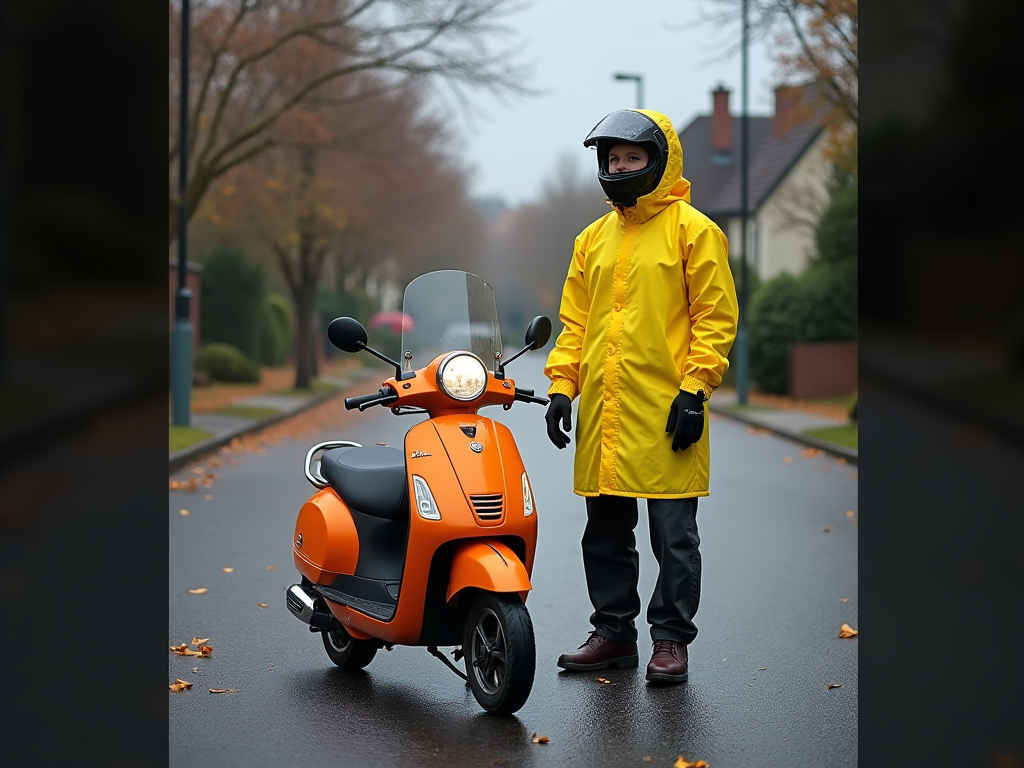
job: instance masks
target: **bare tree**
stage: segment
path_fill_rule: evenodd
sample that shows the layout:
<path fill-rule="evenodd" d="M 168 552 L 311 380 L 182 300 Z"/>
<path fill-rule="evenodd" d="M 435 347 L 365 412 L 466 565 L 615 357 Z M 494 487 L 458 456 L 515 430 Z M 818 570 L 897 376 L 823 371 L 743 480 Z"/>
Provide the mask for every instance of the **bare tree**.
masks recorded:
<path fill-rule="evenodd" d="M 184 196 L 190 218 L 215 179 L 282 142 L 330 143 L 334 138 L 315 110 L 324 103 L 349 104 L 417 82 L 445 84 L 460 101 L 466 103 L 466 89 L 485 88 L 500 98 L 532 92 L 524 85 L 529 69 L 516 63 L 517 49 L 493 49 L 492 40 L 508 31 L 500 21 L 519 6 L 512 0 L 209 0 L 192 7 L 192 45 L 188 140 L 189 174 Z M 175 181 L 178 151 L 177 108 L 171 108 L 169 156 L 170 174 L 169 237 L 175 239 L 180 201 Z M 178 93 L 180 14 L 177 4 L 170 4 L 170 102 Z M 373 79 L 355 77 L 368 71 L 379 75 Z"/>

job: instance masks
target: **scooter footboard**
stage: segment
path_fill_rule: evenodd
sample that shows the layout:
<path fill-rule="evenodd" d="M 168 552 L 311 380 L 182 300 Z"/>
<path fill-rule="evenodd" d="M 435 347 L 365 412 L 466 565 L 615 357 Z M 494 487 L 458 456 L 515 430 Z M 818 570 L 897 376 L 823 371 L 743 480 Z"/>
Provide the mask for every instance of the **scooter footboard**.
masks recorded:
<path fill-rule="evenodd" d="M 493 592 L 518 592 L 524 601 L 532 585 L 526 568 L 515 553 L 503 542 L 491 539 L 478 539 L 462 543 L 454 552 L 446 597 L 449 603 L 463 590 L 471 587 Z"/>

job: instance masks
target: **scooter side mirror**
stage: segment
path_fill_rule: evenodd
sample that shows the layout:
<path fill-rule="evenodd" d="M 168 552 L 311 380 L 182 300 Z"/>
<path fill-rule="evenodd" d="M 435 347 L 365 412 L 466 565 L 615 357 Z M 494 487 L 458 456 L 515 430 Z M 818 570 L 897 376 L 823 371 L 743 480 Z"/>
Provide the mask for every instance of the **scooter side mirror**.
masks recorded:
<path fill-rule="evenodd" d="M 327 331 L 328 338 L 333 345 L 343 351 L 353 353 L 363 350 L 366 346 L 368 337 L 366 331 L 358 321 L 350 317 L 338 317 L 329 324 Z"/>
<path fill-rule="evenodd" d="M 533 350 L 539 349 L 545 345 L 550 337 L 552 327 L 550 319 L 545 316 L 541 315 L 535 317 L 530 323 L 526 331 L 525 342 L 528 349 Z"/>
<path fill-rule="evenodd" d="M 545 345 L 550 337 L 551 329 L 551 321 L 545 316 L 541 315 L 534 318 L 527 328 L 525 340 L 526 346 L 499 364 L 497 375 L 504 378 L 504 367 L 526 352 L 538 349 Z"/>

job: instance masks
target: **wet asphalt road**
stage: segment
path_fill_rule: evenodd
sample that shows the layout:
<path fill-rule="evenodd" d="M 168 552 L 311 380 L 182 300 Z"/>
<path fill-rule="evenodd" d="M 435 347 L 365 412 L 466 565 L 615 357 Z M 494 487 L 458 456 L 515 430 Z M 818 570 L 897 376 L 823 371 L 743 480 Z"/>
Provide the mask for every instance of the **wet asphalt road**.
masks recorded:
<path fill-rule="evenodd" d="M 690 648 L 690 678 L 686 685 L 652 688 L 643 679 L 651 648 L 643 612 L 639 618 L 640 668 L 569 674 L 554 666 L 558 654 L 578 647 L 591 628 L 579 544 L 585 520 L 584 501 L 571 492 L 572 447 L 559 452 L 545 438 L 542 405 L 517 404 L 508 412 L 492 407 L 481 411 L 512 428 L 534 487 L 540 535 L 528 606 L 537 636 L 537 672 L 529 701 L 511 718 L 486 715 L 462 680 L 421 647 L 381 651 L 364 671 L 350 674 L 333 667 L 319 639 L 286 610 L 283 591 L 298 579 L 291 561 L 291 538 L 297 509 L 313 491 L 300 468 L 307 447 L 325 438 L 400 445 L 404 431 L 421 416 L 396 417 L 383 407 L 351 412 L 348 427 L 268 447 L 264 456 L 242 454 L 236 467 L 217 467 L 218 481 L 203 493 L 170 492 L 169 647 L 207 636 L 214 649 L 208 659 L 169 655 L 168 676 L 193 682 L 193 689 L 169 694 L 169 766 L 353 766 L 672 766 L 678 756 L 719 768 L 773 766 L 792 768 L 857 764 L 858 640 L 837 638 L 842 623 L 858 628 L 857 559 L 857 469 L 827 456 L 804 457 L 801 446 L 715 415 L 711 423 L 711 493 L 697 507 L 704 575 L 696 641 Z M 642 501 L 637 537 L 641 561 L 640 593 L 645 610 L 656 576 Z M 508 370 L 518 385 L 544 390 L 543 352 L 515 360 Z M 209 688 L 238 689 L 233 693 L 209 694 Z M 550 741 L 534 744 L 533 733 Z"/>

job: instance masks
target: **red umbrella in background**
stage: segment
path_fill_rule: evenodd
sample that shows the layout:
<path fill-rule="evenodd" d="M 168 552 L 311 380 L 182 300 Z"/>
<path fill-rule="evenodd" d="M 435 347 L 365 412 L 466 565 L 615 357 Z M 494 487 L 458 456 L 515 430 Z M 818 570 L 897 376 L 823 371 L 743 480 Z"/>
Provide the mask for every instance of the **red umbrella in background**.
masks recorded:
<path fill-rule="evenodd" d="M 376 330 L 384 328 L 395 333 L 412 330 L 414 326 L 413 318 L 405 313 L 397 311 L 383 311 L 374 314 L 370 320 L 370 328 Z"/>

